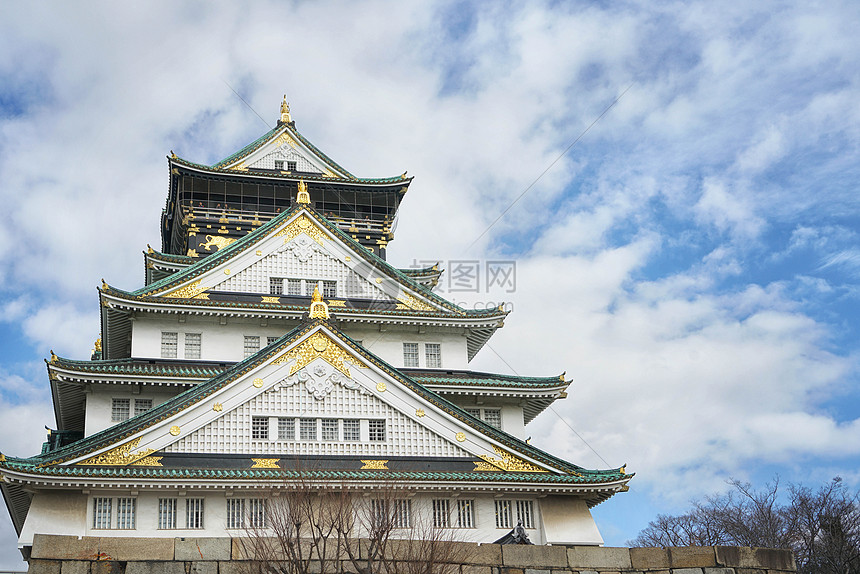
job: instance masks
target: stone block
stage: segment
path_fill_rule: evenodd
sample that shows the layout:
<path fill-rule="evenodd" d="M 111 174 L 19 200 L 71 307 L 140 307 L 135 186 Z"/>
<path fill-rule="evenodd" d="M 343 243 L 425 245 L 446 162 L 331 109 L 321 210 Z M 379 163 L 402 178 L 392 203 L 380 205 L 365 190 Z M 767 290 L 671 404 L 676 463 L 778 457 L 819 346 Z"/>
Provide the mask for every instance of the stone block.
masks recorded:
<path fill-rule="evenodd" d="M 550 570 L 546 569 L 534 569 L 526 568 L 524 574 L 550 574 Z"/>
<path fill-rule="evenodd" d="M 674 569 L 671 570 L 672 574 L 703 574 L 703 568 L 680 568 Z"/>
<path fill-rule="evenodd" d="M 89 561 L 67 560 L 62 562 L 61 569 L 61 574 L 90 574 L 90 565 Z"/>
<path fill-rule="evenodd" d="M 187 574 L 218 574 L 218 562 L 214 561 L 193 561 L 188 564 Z"/>
<path fill-rule="evenodd" d="M 109 560 L 98 560 L 100 561 L 91 562 L 90 570 L 91 574 L 124 574 L 126 570 L 126 562 Z"/>
<path fill-rule="evenodd" d="M 735 570 L 736 574 L 767 574 L 766 569 L 754 568 L 736 568 Z"/>
<path fill-rule="evenodd" d="M 632 568 L 644 570 L 668 569 L 670 565 L 668 548 L 630 548 L 630 557 Z"/>
<path fill-rule="evenodd" d="M 536 568 L 563 568 L 568 565 L 566 547 L 561 546 L 517 545 L 512 544 L 510 545 L 501 545 L 502 555 L 502 564 L 506 566 Z"/>
<path fill-rule="evenodd" d="M 462 565 L 460 572 L 462 574 L 492 574 L 492 567 L 488 566 Z"/>
<path fill-rule="evenodd" d="M 31 558 L 60 559 L 75 559 L 80 560 L 97 559 L 99 537 L 86 537 L 51 535 L 35 534 L 31 555 Z"/>
<path fill-rule="evenodd" d="M 669 548 L 670 562 L 671 569 L 680 568 L 695 568 L 714 567 L 718 565 L 716 560 L 714 547 L 673 547 Z"/>
<path fill-rule="evenodd" d="M 718 567 L 713 568 L 704 568 L 704 574 L 735 574 L 734 569 L 730 568 Z"/>
<path fill-rule="evenodd" d="M 198 560 L 208 561 L 217 560 L 230 560 L 232 553 L 232 546 L 230 538 L 196 538 L 186 537 L 186 538 L 174 538 L 174 559 L 191 561 Z"/>
<path fill-rule="evenodd" d="M 483 544 L 469 543 L 457 543 L 462 546 L 462 550 L 457 552 L 463 552 L 466 557 L 464 561 L 468 561 L 470 564 L 494 566 L 502 564 L 502 546 L 498 544 L 487 543 Z"/>
<path fill-rule="evenodd" d="M 248 563 L 243 561 L 220 561 L 218 564 L 219 574 L 246 574 L 251 571 L 248 567 Z"/>
<path fill-rule="evenodd" d="M 506 567 L 502 567 L 500 568 L 499 569 L 499 574 L 524 574 L 524 570 L 521 568 Z"/>
<path fill-rule="evenodd" d="M 99 542 L 99 551 L 107 558 L 111 560 L 128 561 L 146 561 L 163 560 L 168 561 L 174 559 L 174 538 L 146 538 L 124 537 L 100 537 Z"/>
<path fill-rule="evenodd" d="M 759 566 L 764 568 L 776 570 L 796 571 L 796 563 L 792 551 L 784 549 L 754 548 L 754 554 Z"/>
<path fill-rule="evenodd" d="M 567 549 L 567 555 L 569 566 L 573 569 L 581 569 L 585 568 L 603 570 L 628 570 L 632 568 L 630 552 L 630 548 L 614 547 L 573 546 Z"/>
<path fill-rule="evenodd" d="M 127 563 L 125 574 L 186 574 L 184 562 L 176 562 L 172 561 L 131 561 Z M 98 563 L 93 563 L 93 570 Z"/>
<path fill-rule="evenodd" d="M 30 559 L 27 574 L 60 574 L 61 562 L 54 560 L 34 559 Z"/>

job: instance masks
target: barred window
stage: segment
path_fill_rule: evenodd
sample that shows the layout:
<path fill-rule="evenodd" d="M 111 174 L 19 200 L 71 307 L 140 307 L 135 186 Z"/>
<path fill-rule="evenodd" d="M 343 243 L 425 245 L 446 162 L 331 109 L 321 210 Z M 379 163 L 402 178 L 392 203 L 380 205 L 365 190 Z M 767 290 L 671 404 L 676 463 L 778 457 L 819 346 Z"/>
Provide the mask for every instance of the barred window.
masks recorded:
<path fill-rule="evenodd" d="M 419 367 L 419 358 L 418 343 L 403 343 L 403 347 L 404 367 Z"/>
<path fill-rule="evenodd" d="M 483 420 L 489 425 L 500 430 L 501 426 L 501 409 L 484 409 L 483 416 Z"/>
<path fill-rule="evenodd" d="M 185 527 L 188 529 L 203 529 L 204 527 L 203 519 L 204 499 L 200 498 L 188 498 L 186 501 L 186 523 Z"/>
<path fill-rule="evenodd" d="M 234 499 L 232 498 L 227 500 L 227 528 L 230 529 L 243 528 L 245 525 L 245 499 Z"/>
<path fill-rule="evenodd" d="M 178 342 L 178 332 L 161 332 L 161 358 L 177 358 Z"/>
<path fill-rule="evenodd" d="M 386 421 L 379 419 L 369 420 L 369 441 L 386 441 Z"/>
<path fill-rule="evenodd" d="M 409 528 L 411 525 L 411 500 L 406 499 L 392 501 L 392 525 L 396 528 Z"/>
<path fill-rule="evenodd" d="M 339 421 L 336 419 L 322 419 L 321 424 L 321 437 L 323 441 L 337 441 L 339 438 Z"/>
<path fill-rule="evenodd" d="M 93 529 L 111 529 L 112 498 L 107 498 L 98 497 L 93 499 Z"/>
<path fill-rule="evenodd" d="M 117 529 L 135 529 L 136 513 L 136 498 L 117 498 Z"/>
<path fill-rule="evenodd" d="M 432 499 L 433 523 L 434 528 L 446 528 L 450 526 L 450 503 L 449 499 Z"/>
<path fill-rule="evenodd" d="M 153 403 L 152 399 L 135 399 L 134 404 L 134 415 L 137 416 L 151 409 Z"/>
<path fill-rule="evenodd" d="M 397 528 L 408 528 L 412 525 L 411 516 L 411 500 L 407 499 L 385 500 L 371 499 L 371 516 L 375 525 L 384 529 L 388 527 Z"/>
<path fill-rule="evenodd" d="M 284 160 L 274 160 L 275 170 L 283 170 L 284 168 Z"/>
<path fill-rule="evenodd" d="M 266 528 L 266 515 L 267 501 L 264 499 L 248 499 L 248 526 L 252 528 Z"/>
<path fill-rule="evenodd" d="M 479 408 L 465 408 L 464 410 L 469 414 L 476 418 L 481 419 L 481 409 Z"/>
<path fill-rule="evenodd" d="M 322 295 L 326 298 L 330 298 L 337 297 L 337 285 L 336 281 L 322 281 Z"/>
<path fill-rule="evenodd" d="M 510 529 L 513 527 L 511 509 L 511 500 L 495 500 L 495 521 L 497 529 Z"/>
<path fill-rule="evenodd" d="M 281 295 L 285 292 L 283 290 L 284 284 L 284 279 L 279 277 L 270 277 L 270 295 Z"/>
<path fill-rule="evenodd" d="M 441 368 L 442 364 L 441 355 L 441 345 L 438 343 L 425 343 L 425 352 L 426 368 Z"/>
<path fill-rule="evenodd" d="M 269 437 L 269 422 L 268 417 L 262 416 L 253 416 L 251 423 L 251 438 L 255 440 L 267 440 Z"/>
<path fill-rule="evenodd" d="M 124 398 L 114 398 L 112 401 L 111 422 L 121 422 L 130 419 L 130 399 Z"/>
<path fill-rule="evenodd" d="M 256 353 L 260 350 L 260 336 L 252 336 L 244 335 L 244 357 L 246 358 Z"/>
<path fill-rule="evenodd" d="M 287 294 L 291 296 L 300 296 L 302 291 L 301 292 L 301 287 L 302 281 L 299 279 L 287 279 Z"/>
<path fill-rule="evenodd" d="M 347 419 L 343 421 L 343 441 L 360 441 L 360 421 L 357 419 Z"/>
<path fill-rule="evenodd" d="M 300 440 L 305 441 L 317 441 L 317 423 L 316 419 L 308 419 L 302 418 L 300 421 L 300 429 L 299 427 Z"/>
<path fill-rule="evenodd" d="M 295 418 L 278 417 L 278 440 L 295 440 Z"/>
<path fill-rule="evenodd" d="M 185 359 L 201 359 L 201 333 L 185 333 Z"/>
<path fill-rule="evenodd" d="M 474 500 L 468 499 L 457 499 L 457 528 L 474 528 Z"/>
<path fill-rule="evenodd" d="M 287 171 L 288 171 L 292 172 L 297 170 L 297 162 L 295 161 L 287 161 Z"/>
<path fill-rule="evenodd" d="M 177 522 L 176 518 L 177 504 L 177 498 L 159 498 L 158 529 L 175 529 Z"/>
<path fill-rule="evenodd" d="M 516 500 L 515 503 L 517 521 L 522 523 L 524 528 L 535 528 L 533 501 L 531 500 Z"/>

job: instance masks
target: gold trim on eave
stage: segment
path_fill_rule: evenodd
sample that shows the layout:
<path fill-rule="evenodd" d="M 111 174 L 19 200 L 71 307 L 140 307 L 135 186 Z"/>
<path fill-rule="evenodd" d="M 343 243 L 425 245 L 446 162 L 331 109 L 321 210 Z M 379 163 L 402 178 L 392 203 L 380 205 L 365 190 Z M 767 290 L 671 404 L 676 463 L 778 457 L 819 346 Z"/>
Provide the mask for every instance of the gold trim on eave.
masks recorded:
<path fill-rule="evenodd" d="M 501 459 L 493 457 L 489 455 L 478 455 L 485 463 L 475 462 L 475 471 L 494 471 L 498 469 L 510 472 L 520 472 L 547 473 L 547 470 L 525 461 L 494 445 L 493 448 L 495 452 Z M 490 468 L 486 466 L 487 464 L 497 468 Z"/>
<path fill-rule="evenodd" d="M 141 439 L 138 438 L 116 447 L 106 452 L 77 463 L 77 465 L 106 466 L 122 466 L 129 465 L 147 457 L 155 451 L 155 449 L 143 449 L 137 452 L 130 452 L 136 449 Z"/>
<path fill-rule="evenodd" d="M 360 460 L 364 464 L 359 470 L 390 470 L 387 466 L 389 460 Z"/>
<path fill-rule="evenodd" d="M 200 287 L 201 283 L 199 279 L 190 284 L 165 294 L 163 296 L 167 298 L 193 298 L 200 293 L 201 293 L 206 289 Z"/>
<path fill-rule="evenodd" d="M 263 468 L 276 469 L 280 468 L 278 464 L 279 459 L 275 458 L 274 459 L 264 458 L 254 458 L 250 459 L 255 463 L 251 468 Z"/>

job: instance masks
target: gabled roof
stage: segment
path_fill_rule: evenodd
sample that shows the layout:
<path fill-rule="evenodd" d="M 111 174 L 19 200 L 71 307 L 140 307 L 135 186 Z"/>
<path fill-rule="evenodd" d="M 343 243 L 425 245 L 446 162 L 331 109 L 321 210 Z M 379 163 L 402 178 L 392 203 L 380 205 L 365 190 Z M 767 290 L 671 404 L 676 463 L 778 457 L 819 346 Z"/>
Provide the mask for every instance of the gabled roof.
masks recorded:
<path fill-rule="evenodd" d="M 401 385 L 416 397 L 463 424 L 460 428 L 466 429 L 499 445 L 514 455 L 525 458 L 544 467 L 544 471 L 560 475 L 572 475 L 579 484 L 625 481 L 631 477 L 619 469 L 604 471 L 591 471 L 560 459 L 485 423 L 422 385 L 361 347 L 326 320 L 312 320 L 294 329 L 252 356 L 240 362 L 206 382 L 195 386 L 147 412 L 57 450 L 26 459 L 10 458 L 0 462 L 0 468 L 36 470 L 54 466 L 54 472 L 62 473 L 59 466 L 83 460 L 99 452 L 104 452 L 141 433 L 159 425 L 193 407 L 234 382 L 250 374 L 260 367 L 281 361 L 301 343 L 307 343 L 311 334 L 322 333 L 348 354 L 345 360 L 367 362 Z M 69 472 L 80 475 L 82 470 L 66 466 Z M 504 479 L 499 475 L 493 474 L 493 480 Z"/>

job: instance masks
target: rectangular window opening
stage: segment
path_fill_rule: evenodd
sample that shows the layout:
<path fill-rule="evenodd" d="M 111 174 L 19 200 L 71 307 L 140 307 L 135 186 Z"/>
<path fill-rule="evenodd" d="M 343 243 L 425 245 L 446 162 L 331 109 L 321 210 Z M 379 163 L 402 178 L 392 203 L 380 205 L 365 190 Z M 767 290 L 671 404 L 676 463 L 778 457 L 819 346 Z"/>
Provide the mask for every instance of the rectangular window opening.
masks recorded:
<path fill-rule="evenodd" d="M 300 421 L 300 426 L 299 430 L 300 436 L 300 440 L 305 441 L 317 441 L 317 419 L 308 419 L 302 418 Z"/>
<path fill-rule="evenodd" d="M 250 336 L 246 335 L 244 338 L 244 357 L 246 358 L 256 353 L 260 350 L 260 336 Z"/>
<path fill-rule="evenodd" d="M 513 529 L 511 507 L 511 500 L 495 500 L 495 521 L 497 529 Z"/>
<path fill-rule="evenodd" d="M 159 503 L 158 529 L 175 529 L 177 523 L 176 518 L 177 502 L 177 498 L 160 498 Z"/>
<path fill-rule="evenodd" d="M 461 499 L 457 501 L 457 519 L 458 521 L 457 526 L 460 528 L 474 528 L 474 501 L 467 499 Z"/>
<path fill-rule="evenodd" d="M 339 441 L 339 421 L 336 419 L 322 419 L 321 424 L 322 441 Z"/>
<path fill-rule="evenodd" d="M 121 422 L 130 419 L 130 399 L 122 398 L 114 398 L 112 401 L 111 422 Z"/>
<path fill-rule="evenodd" d="M 200 498 L 190 498 L 186 500 L 186 529 L 203 529 L 203 517 L 204 499 Z"/>
<path fill-rule="evenodd" d="M 343 441 L 360 441 L 360 421 L 357 419 L 347 419 L 343 421 Z"/>
<path fill-rule="evenodd" d="M 107 529 L 111 528 L 112 499 L 110 498 L 97 497 L 93 499 L 93 529 Z"/>
<path fill-rule="evenodd" d="M 404 367 L 419 367 L 419 358 L 418 343 L 403 343 L 403 351 Z"/>
<path fill-rule="evenodd" d="M 137 416 L 151 409 L 153 404 L 152 399 L 135 399 L 134 404 L 134 415 Z"/>
<path fill-rule="evenodd" d="M 427 368 L 442 368 L 441 351 L 441 344 L 437 343 L 425 343 L 425 359 Z"/>
<path fill-rule="evenodd" d="M 255 440 L 268 440 L 269 436 L 269 422 L 268 417 L 262 416 L 253 416 L 252 419 L 251 434 L 251 438 Z"/>
<path fill-rule="evenodd" d="M 128 530 L 136 528 L 135 520 L 136 520 L 136 498 L 117 498 L 117 529 L 124 529 Z"/>
<path fill-rule="evenodd" d="M 282 295 L 284 292 L 284 279 L 277 277 L 270 277 L 270 291 L 269 291 L 271 295 Z"/>
<path fill-rule="evenodd" d="M 278 440 L 288 440 L 290 441 L 295 440 L 295 418 L 278 417 Z"/>
<path fill-rule="evenodd" d="M 369 420 L 369 441 L 381 442 L 386 440 L 386 421 L 379 419 Z"/>
<path fill-rule="evenodd" d="M 201 359 L 201 333 L 185 333 L 185 359 Z"/>
<path fill-rule="evenodd" d="M 177 358 L 178 342 L 178 332 L 161 332 L 161 358 Z"/>
<path fill-rule="evenodd" d="M 432 499 L 433 522 L 434 528 L 446 528 L 450 527 L 450 501 L 447 499 Z"/>

